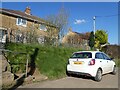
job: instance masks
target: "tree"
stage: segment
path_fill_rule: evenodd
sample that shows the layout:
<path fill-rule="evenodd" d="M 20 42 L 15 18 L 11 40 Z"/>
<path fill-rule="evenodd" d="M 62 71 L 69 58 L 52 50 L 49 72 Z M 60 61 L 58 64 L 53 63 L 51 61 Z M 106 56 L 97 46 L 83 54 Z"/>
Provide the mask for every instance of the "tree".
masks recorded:
<path fill-rule="evenodd" d="M 90 34 L 89 41 L 89 45 L 91 49 L 92 51 L 95 43 L 95 41 L 94 32 L 92 31 Z"/>
<path fill-rule="evenodd" d="M 60 42 L 61 44 L 62 39 L 64 36 L 65 32 L 67 32 L 68 28 L 67 30 L 68 20 L 68 14 L 67 9 L 66 11 L 64 7 L 62 7 L 58 12 L 58 13 L 54 15 L 50 15 L 46 17 L 46 20 L 52 24 L 57 26 L 58 27 L 58 31 L 56 32 L 58 36 L 58 42 Z M 54 31 L 52 30 L 50 29 L 50 31 Z M 49 31 L 49 30 L 48 29 L 48 31 Z"/>
<path fill-rule="evenodd" d="M 105 44 L 108 43 L 108 35 L 106 31 L 104 30 L 97 30 L 95 33 L 95 38 L 96 44 L 94 45 L 98 48 L 102 47 L 100 46 Z"/>

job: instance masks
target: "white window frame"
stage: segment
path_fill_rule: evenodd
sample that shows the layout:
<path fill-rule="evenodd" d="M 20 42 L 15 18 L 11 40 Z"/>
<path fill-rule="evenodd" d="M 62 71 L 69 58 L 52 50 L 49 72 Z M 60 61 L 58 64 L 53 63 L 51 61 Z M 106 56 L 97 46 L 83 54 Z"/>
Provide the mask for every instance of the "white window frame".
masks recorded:
<path fill-rule="evenodd" d="M 0 29 L 0 35 L 1 33 L 0 38 L 0 42 L 2 43 L 6 43 L 6 39 L 7 35 L 6 36 L 5 30 Z"/>
<path fill-rule="evenodd" d="M 47 27 L 45 25 L 41 24 L 40 23 L 39 28 L 40 30 L 47 31 Z M 40 27 L 42 26 L 46 27 L 43 29 Z"/>
<path fill-rule="evenodd" d="M 18 18 L 17 17 L 16 24 L 17 25 L 20 25 L 26 27 L 27 25 L 27 20 L 26 19 Z M 18 24 L 18 20 L 20 19 L 20 23 Z M 23 21 L 25 20 L 25 24 L 23 24 Z"/>

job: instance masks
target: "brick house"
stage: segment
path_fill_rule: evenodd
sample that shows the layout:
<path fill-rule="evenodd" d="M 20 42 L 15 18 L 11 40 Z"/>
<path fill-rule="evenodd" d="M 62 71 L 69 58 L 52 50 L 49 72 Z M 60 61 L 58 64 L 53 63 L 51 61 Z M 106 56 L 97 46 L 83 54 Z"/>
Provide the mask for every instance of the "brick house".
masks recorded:
<path fill-rule="evenodd" d="M 19 42 L 26 43 L 31 40 L 32 40 L 34 36 L 35 37 L 37 38 L 37 42 L 40 43 L 44 43 L 45 41 L 45 37 L 48 37 L 48 39 L 50 35 L 54 35 L 50 37 L 57 39 L 58 39 L 57 29 L 59 29 L 56 26 L 48 22 L 47 21 L 40 18 L 32 15 L 31 13 L 31 9 L 28 7 L 27 6 L 24 12 L 16 10 L 12 10 L 8 9 L 0 8 L 0 42 L 5 43 L 7 39 L 8 42 Z M 32 35 L 31 36 L 31 37 L 28 36 Z M 53 34 L 50 34 L 51 33 Z"/>
<path fill-rule="evenodd" d="M 82 34 L 84 33 L 72 32 L 74 31 L 69 31 L 66 36 L 65 35 L 62 41 L 63 45 L 73 46 L 74 47 L 78 47 L 88 50 L 90 49 L 89 44 L 88 45 L 90 33 L 89 32 Z"/>

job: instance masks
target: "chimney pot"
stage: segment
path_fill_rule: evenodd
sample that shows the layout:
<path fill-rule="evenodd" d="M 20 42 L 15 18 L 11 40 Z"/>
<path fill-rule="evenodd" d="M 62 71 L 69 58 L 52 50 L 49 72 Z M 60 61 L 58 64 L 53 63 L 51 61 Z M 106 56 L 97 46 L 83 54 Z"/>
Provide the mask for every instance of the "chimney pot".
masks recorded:
<path fill-rule="evenodd" d="M 31 14 L 31 10 L 30 7 L 26 7 L 25 12 L 26 14 L 30 15 Z"/>

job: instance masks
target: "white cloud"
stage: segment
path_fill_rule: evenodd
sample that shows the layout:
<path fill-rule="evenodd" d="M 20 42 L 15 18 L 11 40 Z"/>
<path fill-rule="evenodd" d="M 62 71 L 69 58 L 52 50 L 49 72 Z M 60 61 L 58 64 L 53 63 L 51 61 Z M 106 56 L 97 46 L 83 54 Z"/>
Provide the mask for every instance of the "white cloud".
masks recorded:
<path fill-rule="evenodd" d="M 83 19 L 79 20 L 81 19 L 76 19 L 74 23 L 75 24 L 79 24 L 87 22 Z"/>

